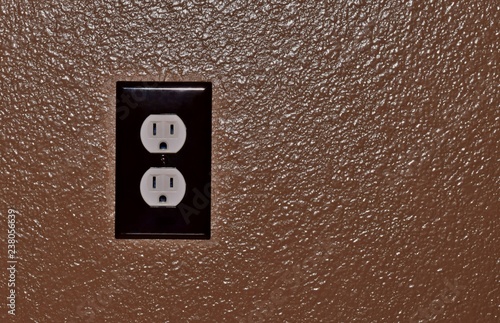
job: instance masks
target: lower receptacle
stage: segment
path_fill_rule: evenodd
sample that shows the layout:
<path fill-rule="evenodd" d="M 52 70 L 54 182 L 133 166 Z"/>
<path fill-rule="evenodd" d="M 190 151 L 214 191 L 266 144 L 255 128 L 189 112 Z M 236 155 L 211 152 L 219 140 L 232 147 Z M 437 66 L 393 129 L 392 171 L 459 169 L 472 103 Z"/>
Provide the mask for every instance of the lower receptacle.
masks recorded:
<path fill-rule="evenodd" d="M 183 176 L 176 168 L 166 167 L 162 167 L 160 168 L 149 168 L 143 176 L 140 185 L 140 190 L 142 197 L 147 204 L 152 207 L 176 207 L 182 200 L 186 191 L 186 183 Z"/>

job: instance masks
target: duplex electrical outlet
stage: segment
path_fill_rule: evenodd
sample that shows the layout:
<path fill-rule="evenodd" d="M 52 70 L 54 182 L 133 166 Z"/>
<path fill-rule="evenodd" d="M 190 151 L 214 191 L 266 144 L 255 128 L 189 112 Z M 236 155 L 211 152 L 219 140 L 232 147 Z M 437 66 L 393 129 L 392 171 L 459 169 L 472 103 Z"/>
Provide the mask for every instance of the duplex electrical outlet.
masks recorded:
<path fill-rule="evenodd" d="M 116 89 L 116 171 L 115 234 L 116 238 L 131 238 L 210 239 L 211 194 L 210 190 L 211 178 L 211 110 L 212 90 L 211 83 L 205 82 L 117 82 Z"/>

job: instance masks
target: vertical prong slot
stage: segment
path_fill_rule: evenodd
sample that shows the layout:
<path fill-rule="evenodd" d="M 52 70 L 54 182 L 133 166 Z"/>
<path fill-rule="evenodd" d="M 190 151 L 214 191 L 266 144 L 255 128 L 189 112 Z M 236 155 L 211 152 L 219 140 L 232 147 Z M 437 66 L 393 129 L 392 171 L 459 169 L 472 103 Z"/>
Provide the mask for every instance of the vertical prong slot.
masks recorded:
<path fill-rule="evenodd" d="M 156 187 L 156 176 L 153 176 L 152 179 L 152 186 L 154 190 Z"/>
<path fill-rule="evenodd" d="M 173 177 L 170 177 L 170 188 L 173 188 L 174 186 L 174 181 Z"/>
<path fill-rule="evenodd" d="M 173 135 L 174 133 L 174 124 L 170 124 L 170 134 Z"/>
<path fill-rule="evenodd" d="M 153 136 L 156 136 L 157 132 L 157 124 L 155 123 L 153 123 Z"/>

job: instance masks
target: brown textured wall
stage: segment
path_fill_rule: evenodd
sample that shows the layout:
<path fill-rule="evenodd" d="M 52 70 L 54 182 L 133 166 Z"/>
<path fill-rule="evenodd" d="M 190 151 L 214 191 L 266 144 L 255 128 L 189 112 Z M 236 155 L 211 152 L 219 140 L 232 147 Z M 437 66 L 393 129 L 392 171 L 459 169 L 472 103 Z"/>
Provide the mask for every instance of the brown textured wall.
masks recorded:
<path fill-rule="evenodd" d="M 496 322 L 500 321 L 499 258 L 499 147 L 500 131 L 498 58 L 500 9 L 497 1 L 250 1 L 121 1 L 116 5 L 103 1 L 4 1 L 0 5 L 1 55 L 0 59 L 1 185 L 1 321 L 30 322 L 406 322 L 424 319 L 435 322 Z M 213 147 L 213 237 L 210 241 L 114 240 L 114 83 L 118 80 L 197 80 L 214 82 Z M 7 215 L 9 208 L 17 210 L 16 319 L 7 315 Z"/>

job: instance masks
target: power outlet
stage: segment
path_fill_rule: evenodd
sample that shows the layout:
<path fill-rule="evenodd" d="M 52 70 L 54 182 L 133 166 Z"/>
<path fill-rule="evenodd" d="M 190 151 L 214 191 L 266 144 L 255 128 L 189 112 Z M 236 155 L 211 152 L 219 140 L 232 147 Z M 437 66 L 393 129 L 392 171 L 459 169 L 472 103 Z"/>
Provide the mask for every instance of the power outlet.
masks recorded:
<path fill-rule="evenodd" d="M 184 197 L 186 189 L 186 184 L 183 176 L 176 168 L 163 167 L 159 168 L 152 168 L 148 169 L 141 179 L 140 188 L 141 196 L 148 205 L 152 207 L 176 207 Z"/>
<path fill-rule="evenodd" d="M 177 153 L 182 147 L 186 139 L 186 127 L 181 118 L 174 114 L 157 114 L 148 116 L 142 125 L 140 133 L 142 143 L 147 150 L 151 153 Z"/>
<path fill-rule="evenodd" d="M 115 232 L 116 238 L 133 238 L 210 239 L 211 194 L 210 190 L 211 176 L 211 110 L 212 90 L 211 83 L 203 82 L 117 82 L 116 93 L 116 175 Z"/>

